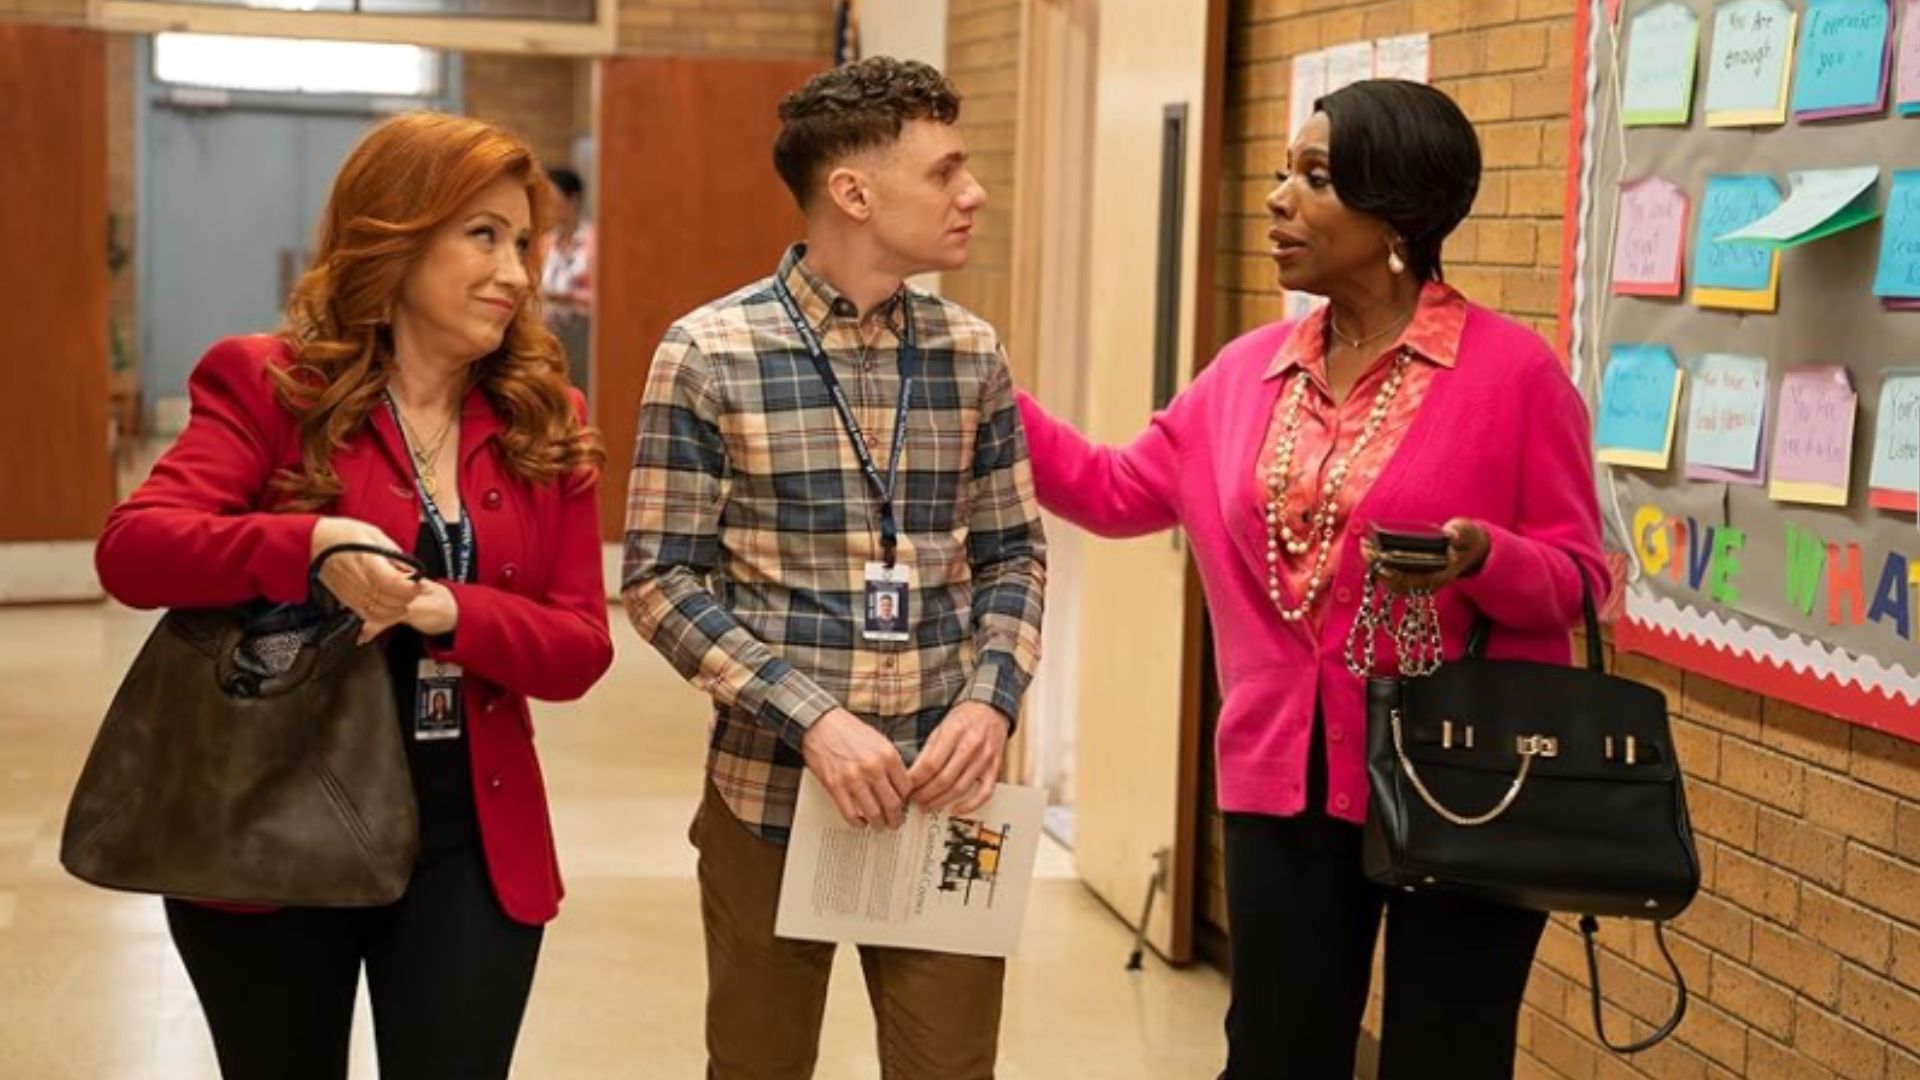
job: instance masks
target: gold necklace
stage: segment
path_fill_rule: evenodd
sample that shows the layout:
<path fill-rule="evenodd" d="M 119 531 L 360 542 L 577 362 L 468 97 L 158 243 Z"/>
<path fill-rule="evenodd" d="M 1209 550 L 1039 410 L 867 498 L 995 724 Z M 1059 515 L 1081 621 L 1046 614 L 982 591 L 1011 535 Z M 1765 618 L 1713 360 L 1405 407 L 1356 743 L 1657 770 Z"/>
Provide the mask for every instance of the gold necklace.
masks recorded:
<path fill-rule="evenodd" d="M 401 410 L 396 405 L 395 414 L 400 418 L 403 438 L 409 452 L 416 464 L 422 486 L 430 498 L 437 497 L 437 464 L 439 455 L 458 419 L 458 410 L 454 412 L 429 446 L 420 438 Z M 417 449 L 416 444 L 423 445 L 425 449 Z"/>
<path fill-rule="evenodd" d="M 1304 404 L 1311 376 L 1303 370 L 1295 377 L 1286 408 L 1276 414 L 1273 424 L 1276 450 L 1267 472 L 1268 503 L 1265 511 L 1268 535 L 1267 565 L 1268 595 L 1286 622 L 1298 622 L 1311 612 L 1322 588 L 1335 541 L 1338 500 L 1352 467 L 1383 426 L 1403 379 L 1410 356 L 1404 346 L 1394 358 L 1392 370 L 1376 394 L 1365 427 L 1348 452 L 1335 463 L 1324 484 L 1305 534 L 1296 534 L 1288 517 L 1295 448 L 1304 415 Z M 1283 601 L 1280 569 L 1283 543 L 1287 554 L 1315 556 L 1304 594 L 1297 606 L 1287 607 Z"/>
<path fill-rule="evenodd" d="M 1357 350 L 1368 344 L 1385 336 L 1392 331 L 1399 328 L 1410 316 L 1411 312 L 1406 313 L 1388 324 L 1380 330 L 1364 337 L 1349 337 L 1340 330 L 1331 309 L 1328 311 L 1328 324 L 1330 332 L 1337 340 Z"/>

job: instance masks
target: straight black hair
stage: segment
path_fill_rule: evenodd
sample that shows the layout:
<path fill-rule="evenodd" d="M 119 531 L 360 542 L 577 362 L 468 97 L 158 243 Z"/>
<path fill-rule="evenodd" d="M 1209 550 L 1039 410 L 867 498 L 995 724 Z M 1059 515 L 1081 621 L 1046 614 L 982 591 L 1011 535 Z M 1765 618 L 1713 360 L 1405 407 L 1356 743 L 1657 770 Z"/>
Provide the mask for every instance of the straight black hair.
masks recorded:
<path fill-rule="evenodd" d="M 1474 126 L 1449 96 L 1426 85 L 1405 80 L 1362 80 L 1318 99 L 1313 107 L 1327 115 L 1330 129 L 1330 165 L 1339 199 L 1348 207 L 1383 219 L 1404 241 L 1404 260 L 1421 282 L 1442 279 L 1441 250 L 1446 237 L 1468 216 L 1479 188 L 1482 164 L 1480 148 Z"/>

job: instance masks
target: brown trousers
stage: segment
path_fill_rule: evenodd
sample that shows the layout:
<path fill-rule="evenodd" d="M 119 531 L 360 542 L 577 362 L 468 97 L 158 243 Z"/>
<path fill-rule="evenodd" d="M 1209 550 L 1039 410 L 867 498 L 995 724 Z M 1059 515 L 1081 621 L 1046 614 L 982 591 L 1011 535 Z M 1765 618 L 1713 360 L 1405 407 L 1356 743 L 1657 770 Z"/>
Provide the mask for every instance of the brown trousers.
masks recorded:
<path fill-rule="evenodd" d="M 689 835 L 697 850 L 708 968 L 706 1027 L 709 1080 L 805 1080 L 813 1076 L 835 948 L 834 944 L 777 939 L 773 932 L 786 849 L 757 837 L 740 823 L 710 784 Z M 997 1053 L 1005 964 L 1003 960 L 862 945 L 859 950 L 877 1029 L 879 1059 L 883 1080 L 992 1080 Z"/>

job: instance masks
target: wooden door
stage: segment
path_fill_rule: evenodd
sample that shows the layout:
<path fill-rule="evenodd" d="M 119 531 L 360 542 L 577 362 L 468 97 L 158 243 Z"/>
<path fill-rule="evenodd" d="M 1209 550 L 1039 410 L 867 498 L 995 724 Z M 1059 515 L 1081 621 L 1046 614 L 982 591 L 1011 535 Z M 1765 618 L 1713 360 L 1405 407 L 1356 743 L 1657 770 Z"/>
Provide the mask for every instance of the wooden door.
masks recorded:
<path fill-rule="evenodd" d="M 803 218 L 771 165 L 779 101 L 827 65 L 824 60 L 634 58 L 603 61 L 600 68 L 596 296 L 593 326 L 594 418 L 606 441 L 610 465 L 601 489 L 605 538 L 620 538 L 638 407 L 655 347 L 676 318 L 773 271 L 785 247 L 803 236 Z"/>
<path fill-rule="evenodd" d="M 0 547 L 19 542 L 90 541 L 97 533 L 113 497 L 108 425 L 108 312 L 105 40 L 94 31 L 0 23 L 0 142 L 8 162 L 0 178 L 0 327 L 6 328 L 5 391 L 0 398 L 0 515 Z"/>

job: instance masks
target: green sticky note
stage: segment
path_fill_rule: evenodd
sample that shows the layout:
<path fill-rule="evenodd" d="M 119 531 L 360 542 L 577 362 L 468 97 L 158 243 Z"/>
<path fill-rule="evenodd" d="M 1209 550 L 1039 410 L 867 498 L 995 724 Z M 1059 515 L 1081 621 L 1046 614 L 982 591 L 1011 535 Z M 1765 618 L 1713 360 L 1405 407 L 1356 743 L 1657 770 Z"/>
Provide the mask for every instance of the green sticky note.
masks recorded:
<path fill-rule="evenodd" d="M 1689 123 L 1700 32 L 1699 17 L 1689 8 L 1673 1 L 1646 9 L 1632 18 L 1629 31 L 1622 103 L 1623 118 L 1626 126 L 1685 126 Z"/>

